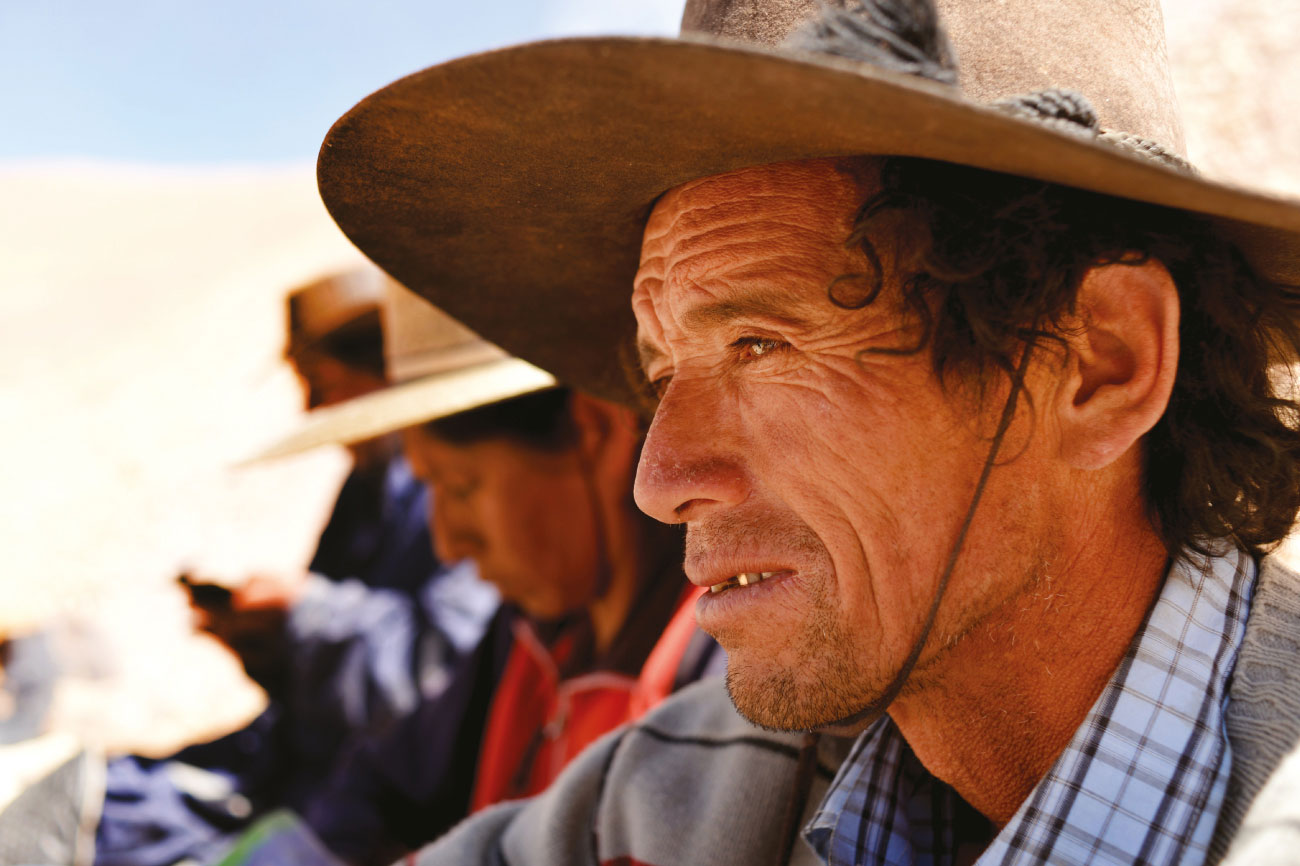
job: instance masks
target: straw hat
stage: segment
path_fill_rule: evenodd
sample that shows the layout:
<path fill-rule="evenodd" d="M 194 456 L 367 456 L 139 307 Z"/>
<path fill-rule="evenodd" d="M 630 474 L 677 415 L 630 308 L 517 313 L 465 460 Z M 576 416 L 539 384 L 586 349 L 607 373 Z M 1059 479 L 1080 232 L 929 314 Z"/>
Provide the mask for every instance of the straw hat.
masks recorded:
<path fill-rule="evenodd" d="M 1245 253 L 1264 280 L 1300 285 L 1300 204 L 1200 179 L 1176 158 L 1183 143 L 1165 53 L 1159 0 L 938 0 L 938 15 L 955 53 L 958 83 L 948 83 L 851 58 L 791 49 L 784 40 L 826 4 L 845 9 L 867 25 L 927 9 L 922 0 L 836 0 L 689 0 L 681 38 L 582 38 L 533 43 L 453 60 L 404 78 L 363 100 L 336 123 L 323 144 L 317 168 L 321 192 L 330 213 L 353 242 L 386 271 L 492 340 L 575 385 L 616 400 L 630 394 L 616 359 L 634 331 L 629 299 L 645 218 L 659 194 L 690 180 L 759 164 L 844 155 L 904 155 L 954 162 L 1206 214 Z M 1086 125 L 1028 110 L 1018 95 L 1066 87 L 1090 101 L 1097 122 Z"/>
<path fill-rule="evenodd" d="M 258 461 L 289 455 L 327 444 L 345 444 L 369 439 L 416 424 L 434 420 L 557 385 L 553 376 L 485 341 L 435 307 L 379 274 L 383 284 L 382 321 L 389 387 L 355 399 L 312 412 L 299 428 L 252 459 Z"/>

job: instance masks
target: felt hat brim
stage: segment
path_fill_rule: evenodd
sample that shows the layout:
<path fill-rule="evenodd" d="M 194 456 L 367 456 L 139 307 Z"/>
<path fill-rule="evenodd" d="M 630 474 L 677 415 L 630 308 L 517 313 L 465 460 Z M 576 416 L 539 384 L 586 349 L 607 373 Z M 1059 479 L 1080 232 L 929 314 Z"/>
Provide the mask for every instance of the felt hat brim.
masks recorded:
<path fill-rule="evenodd" d="M 313 411 L 295 431 L 245 462 L 254 463 L 299 453 L 325 445 L 344 445 L 364 440 L 555 386 L 554 376 L 517 358 L 502 358 L 473 366 L 403 382 L 343 403 Z"/>
<path fill-rule="evenodd" d="M 680 39 L 586 38 L 534 43 L 454 60 L 404 78 L 363 100 L 336 123 L 323 144 L 317 168 L 321 194 L 332 217 L 357 246 L 396 279 L 498 345 L 574 385 L 609 399 L 629 401 L 632 393 L 620 363 L 635 332 L 629 300 L 645 220 L 658 195 L 687 181 L 748 166 L 813 158 L 868 154 L 913 156 L 962 164 L 1206 214 L 1244 252 L 1264 279 L 1293 287 L 1300 283 L 1300 203 L 1200 179 L 1110 146 L 968 101 L 956 89 L 850 61 L 693 37 Z"/>

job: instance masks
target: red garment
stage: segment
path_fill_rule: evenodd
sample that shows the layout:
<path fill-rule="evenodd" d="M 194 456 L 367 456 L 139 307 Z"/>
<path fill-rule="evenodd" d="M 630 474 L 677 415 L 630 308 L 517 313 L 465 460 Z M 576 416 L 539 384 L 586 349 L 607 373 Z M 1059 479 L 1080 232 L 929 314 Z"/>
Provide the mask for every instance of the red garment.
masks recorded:
<path fill-rule="evenodd" d="M 515 623 L 515 641 L 493 699 L 482 744 L 470 811 L 476 811 L 500 801 L 539 793 L 590 743 L 618 726 L 636 719 L 671 694 L 683 656 L 696 629 L 694 604 L 700 592 L 689 588 L 636 678 L 612 671 L 595 671 L 560 681 L 559 669 L 573 649 L 572 637 L 562 637 L 549 651 L 524 619 Z"/>

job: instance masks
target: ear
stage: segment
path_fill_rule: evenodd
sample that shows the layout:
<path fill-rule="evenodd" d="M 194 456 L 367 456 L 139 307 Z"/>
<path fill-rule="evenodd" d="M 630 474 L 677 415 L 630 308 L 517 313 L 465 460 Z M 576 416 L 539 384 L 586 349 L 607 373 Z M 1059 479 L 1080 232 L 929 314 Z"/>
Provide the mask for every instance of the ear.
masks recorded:
<path fill-rule="evenodd" d="M 1155 425 L 1167 407 L 1178 367 L 1180 302 L 1172 279 L 1162 263 L 1152 260 L 1139 264 L 1112 264 L 1094 267 L 1085 274 L 1078 295 L 1079 330 L 1066 337 L 1070 348 L 1066 377 L 1058 393 L 1056 411 L 1060 427 L 1060 454 L 1069 464 L 1081 469 L 1100 469 L 1113 463 Z"/>
<path fill-rule="evenodd" d="M 574 391 L 570 399 L 570 409 L 577 438 L 576 445 L 584 460 L 601 474 L 629 482 L 637 460 L 642 432 L 636 414 L 628 408 Z"/>

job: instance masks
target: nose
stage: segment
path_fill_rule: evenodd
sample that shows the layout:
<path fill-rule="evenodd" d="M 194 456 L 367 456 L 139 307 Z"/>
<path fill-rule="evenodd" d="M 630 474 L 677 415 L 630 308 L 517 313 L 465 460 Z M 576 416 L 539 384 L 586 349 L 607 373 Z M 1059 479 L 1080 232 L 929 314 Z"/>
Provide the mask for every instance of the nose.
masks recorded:
<path fill-rule="evenodd" d="M 743 459 L 743 444 L 728 432 L 735 429 L 711 392 L 717 387 L 710 383 L 689 384 L 675 380 L 664 394 L 646 437 L 638 466 L 634 488 L 634 500 L 643 512 L 664 523 L 687 523 L 742 503 L 750 493 L 749 473 Z"/>

